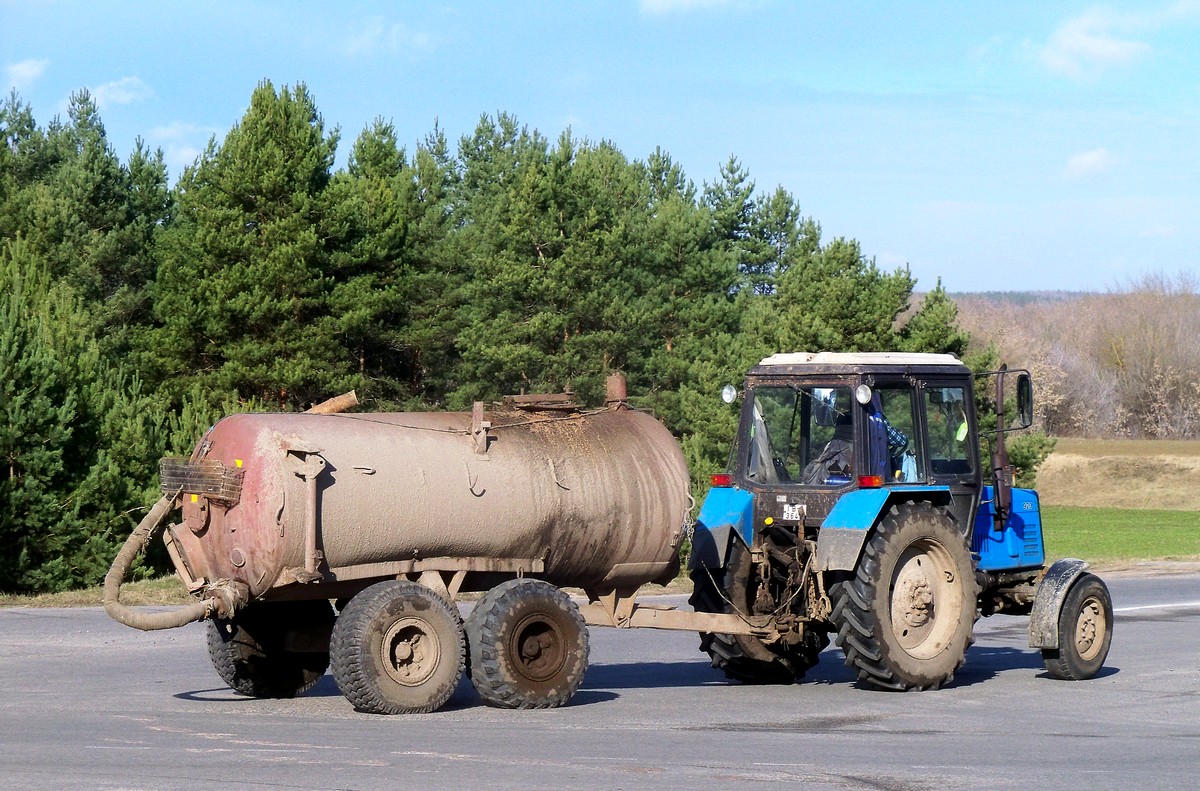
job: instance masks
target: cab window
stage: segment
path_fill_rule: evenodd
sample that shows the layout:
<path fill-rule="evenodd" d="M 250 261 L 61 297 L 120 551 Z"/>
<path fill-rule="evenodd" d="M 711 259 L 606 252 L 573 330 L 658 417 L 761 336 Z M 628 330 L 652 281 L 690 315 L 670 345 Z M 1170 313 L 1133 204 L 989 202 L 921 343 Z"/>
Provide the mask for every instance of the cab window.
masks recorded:
<path fill-rule="evenodd" d="M 746 478 L 751 483 L 799 483 L 834 486 L 847 484 L 854 475 L 851 392 L 848 387 L 811 387 L 763 386 L 755 389 L 750 405 Z"/>
<path fill-rule="evenodd" d="M 966 399 L 968 395 L 965 388 L 928 385 L 925 391 L 925 408 L 929 442 L 930 471 L 934 476 L 945 475 L 963 476 L 974 473 L 974 465 Z"/>

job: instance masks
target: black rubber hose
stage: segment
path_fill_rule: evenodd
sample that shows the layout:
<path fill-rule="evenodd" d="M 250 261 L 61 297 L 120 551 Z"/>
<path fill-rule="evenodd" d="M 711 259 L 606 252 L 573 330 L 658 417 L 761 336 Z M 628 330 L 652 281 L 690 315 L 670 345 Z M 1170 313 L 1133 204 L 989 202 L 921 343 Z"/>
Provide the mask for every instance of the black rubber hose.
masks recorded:
<path fill-rule="evenodd" d="M 123 545 L 105 578 L 103 594 L 103 604 L 108 615 L 115 620 L 128 626 L 146 631 L 160 630 L 179 627 L 209 617 L 216 603 L 208 600 L 165 612 L 143 613 L 120 603 L 119 598 L 120 587 L 137 556 L 142 552 L 172 507 L 173 498 L 164 496 L 148 512 Z"/>

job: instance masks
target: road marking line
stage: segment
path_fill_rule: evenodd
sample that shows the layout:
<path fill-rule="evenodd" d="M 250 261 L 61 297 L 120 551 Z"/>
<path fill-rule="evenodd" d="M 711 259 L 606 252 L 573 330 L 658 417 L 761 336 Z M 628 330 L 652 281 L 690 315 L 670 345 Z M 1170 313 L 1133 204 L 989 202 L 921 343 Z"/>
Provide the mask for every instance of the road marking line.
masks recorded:
<path fill-rule="evenodd" d="M 1135 611 L 1157 609 L 1166 609 L 1196 607 L 1200 607 L 1200 600 L 1194 602 L 1190 602 L 1167 604 L 1160 604 L 1114 608 L 1114 613 L 1132 612 Z"/>

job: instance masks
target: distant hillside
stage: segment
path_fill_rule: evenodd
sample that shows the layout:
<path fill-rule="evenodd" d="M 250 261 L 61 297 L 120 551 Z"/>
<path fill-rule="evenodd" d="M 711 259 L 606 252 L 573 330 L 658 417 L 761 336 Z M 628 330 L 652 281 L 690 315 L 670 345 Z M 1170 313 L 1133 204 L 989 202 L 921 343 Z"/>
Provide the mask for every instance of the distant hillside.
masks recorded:
<path fill-rule="evenodd" d="M 1037 426 L 1052 435 L 1115 438 L 1200 439 L 1200 316 L 1200 278 L 1184 272 L 1177 276 L 1150 275 L 1122 290 L 1099 293 L 1062 291 L 964 292 L 950 295 L 958 308 L 958 325 L 970 334 L 972 349 L 994 348 L 1000 360 L 1033 371 L 1037 393 Z"/>
<path fill-rule="evenodd" d="M 1059 440 L 1054 451 L 1038 470 L 1037 486 L 1043 505 L 1185 510 L 1197 512 L 1197 526 L 1200 527 L 1200 441 L 1159 440 L 1085 440 L 1064 438 Z"/>
<path fill-rule="evenodd" d="M 1061 303 L 1074 301 L 1095 295 L 1090 292 L 1062 291 L 986 291 L 984 292 L 952 292 L 947 295 L 956 302 L 971 301 L 1001 305 L 1024 306 L 1038 304 Z"/>

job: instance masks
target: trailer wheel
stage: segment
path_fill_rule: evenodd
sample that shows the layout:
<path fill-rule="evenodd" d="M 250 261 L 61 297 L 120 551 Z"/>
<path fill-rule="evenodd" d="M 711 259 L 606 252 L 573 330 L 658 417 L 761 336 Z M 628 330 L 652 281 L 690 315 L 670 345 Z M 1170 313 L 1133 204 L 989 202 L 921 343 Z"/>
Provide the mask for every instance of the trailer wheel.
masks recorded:
<path fill-rule="evenodd" d="M 860 682 L 887 690 L 934 689 L 952 680 L 955 671 L 963 664 L 967 647 L 972 644 L 978 592 L 973 564 L 965 538 L 948 515 L 926 503 L 894 505 L 866 545 L 854 576 L 833 586 L 833 622 L 839 627 L 836 639 L 845 654 L 847 665 L 856 668 Z"/>
<path fill-rule="evenodd" d="M 588 665 L 589 643 L 587 627 L 575 603 L 560 589 L 542 580 L 514 579 L 497 586 L 475 605 L 466 622 L 472 683 L 486 704 L 506 708 L 550 708 L 564 705 L 579 688 Z"/>
<path fill-rule="evenodd" d="M 291 651 L 284 645 L 288 632 L 298 628 L 320 634 L 326 633 L 334 620 L 333 610 L 327 600 L 253 603 L 235 614 L 233 618 L 208 621 L 207 644 L 211 660 L 219 676 L 237 693 L 257 698 L 291 698 L 312 688 L 328 668 L 330 659 L 328 651 Z"/>
<path fill-rule="evenodd" d="M 1042 649 L 1041 653 L 1048 672 L 1056 678 L 1068 680 L 1082 680 L 1094 677 L 1103 665 L 1111 644 L 1113 617 L 1111 596 L 1104 582 L 1093 574 L 1083 574 L 1074 583 L 1068 592 L 1058 616 L 1058 649 Z"/>
<path fill-rule="evenodd" d="M 829 634 L 816 628 L 806 628 L 803 638 L 796 644 L 777 643 L 768 645 L 758 638 L 746 635 L 731 635 L 702 632 L 700 650 L 709 654 L 714 668 L 721 669 L 728 678 L 750 684 L 788 684 L 803 677 L 806 672 L 818 663 L 820 654 L 829 644 Z M 689 603 L 695 611 L 709 613 L 750 613 L 753 597 L 751 554 L 741 542 L 735 540 L 730 550 L 725 570 L 698 568 L 692 571 L 693 590 Z"/>
<path fill-rule="evenodd" d="M 410 581 L 384 581 L 368 587 L 352 598 L 334 624 L 330 647 L 332 673 L 343 695 L 360 711 L 383 714 L 420 713 L 436 710 L 449 701 L 462 675 L 465 649 L 463 629 L 453 604 L 431 589 Z"/>

